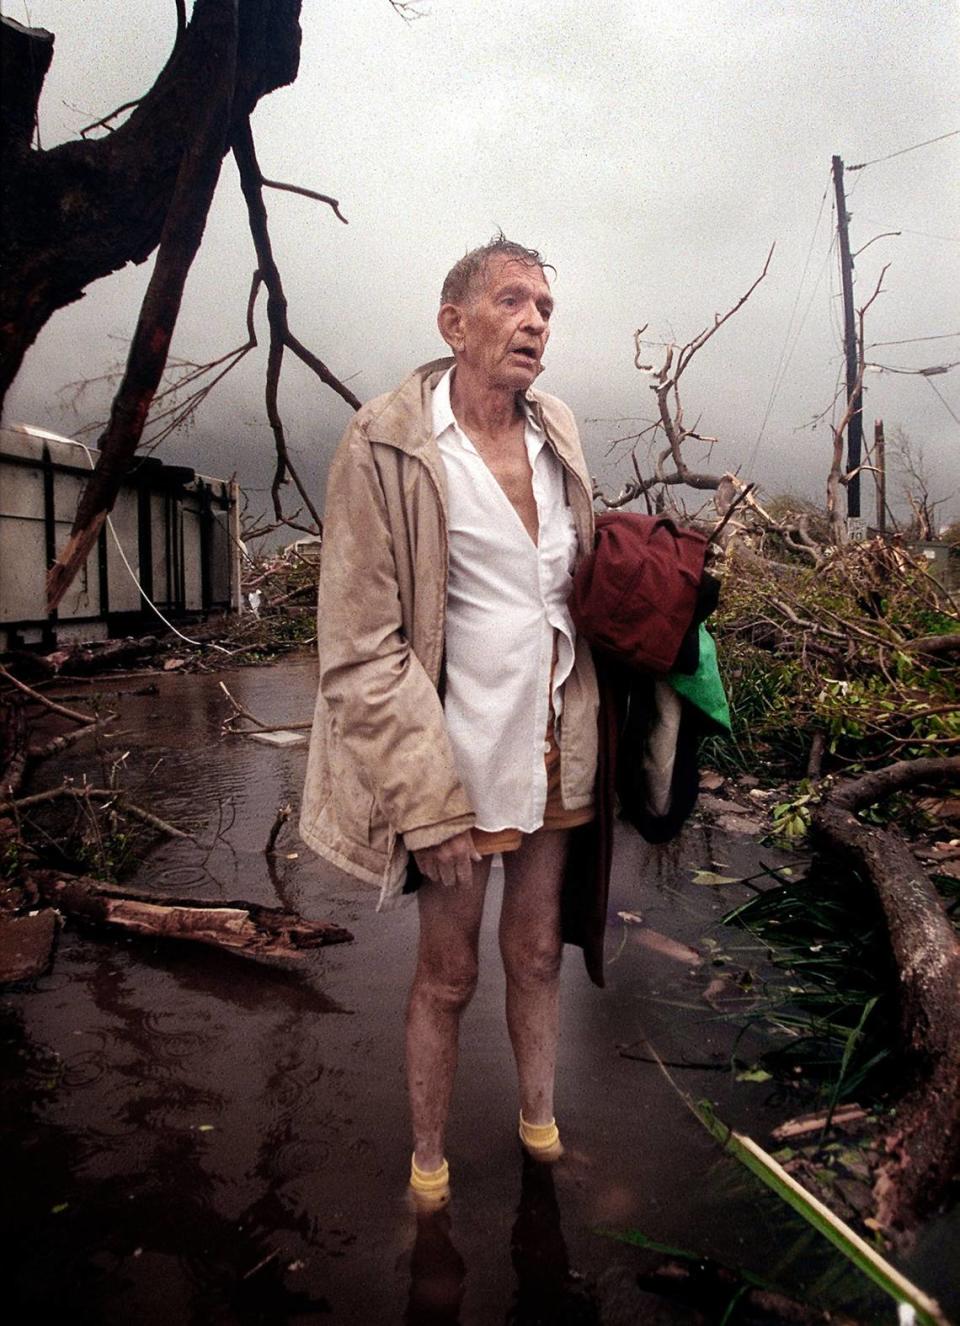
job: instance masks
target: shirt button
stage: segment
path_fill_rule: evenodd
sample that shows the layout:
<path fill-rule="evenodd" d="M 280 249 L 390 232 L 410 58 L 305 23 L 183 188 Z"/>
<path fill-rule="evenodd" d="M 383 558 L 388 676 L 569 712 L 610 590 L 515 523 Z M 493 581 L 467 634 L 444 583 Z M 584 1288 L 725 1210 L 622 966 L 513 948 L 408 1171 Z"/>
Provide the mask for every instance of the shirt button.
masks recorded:
<path fill-rule="evenodd" d="M 550 741 L 544 741 L 543 746 L 543 753 L 547 755 L 550 751 L 551 747 Z"/>

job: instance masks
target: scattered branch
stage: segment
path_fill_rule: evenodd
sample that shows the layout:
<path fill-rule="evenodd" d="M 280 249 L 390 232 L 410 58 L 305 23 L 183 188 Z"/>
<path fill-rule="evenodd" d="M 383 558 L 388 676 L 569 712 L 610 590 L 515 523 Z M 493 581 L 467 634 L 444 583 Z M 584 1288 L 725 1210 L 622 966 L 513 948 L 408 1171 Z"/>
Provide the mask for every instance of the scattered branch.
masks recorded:
<path fill-rule="evenodd" d="M 80 802 L 88 802 L 92 799 L 106 799 L 120 811 L 170 837 L 193 840 L 193 836 L 128 800 L 125 792 L 116 788 L 99 788 L 65 782 L 60 786 L 17 799 L 0 801 L 0 813 L 14 812 L 19 813 L 37 806 L 66 798 L 73 798 Z"/>
<path fill-rule="evenodd" d="M 18 679 L 9 672 L 4 666 L 0 663 L 0 676 L 4 677 L 8 682 L 35 702 L 40 704 L 51 711 L 74 722 L 84 725 L 91 724 L 91 715 L 69 708 L 50 699 Z"/>

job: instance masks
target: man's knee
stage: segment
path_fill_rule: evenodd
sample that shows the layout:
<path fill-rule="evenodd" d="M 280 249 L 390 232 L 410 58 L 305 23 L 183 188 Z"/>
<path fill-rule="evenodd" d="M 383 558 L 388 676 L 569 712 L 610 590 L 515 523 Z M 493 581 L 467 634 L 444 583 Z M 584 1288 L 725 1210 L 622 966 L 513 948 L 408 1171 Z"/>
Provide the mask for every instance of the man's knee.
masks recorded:
<path fill-rule="evenodd" d="M 463 956 L 455 959 L 448 957 L 439 960 L 420 957 L 414 981 L 413 996 L 421 996 L 449 1011 L 463 1010 L 470 1001 L 475 991 L 478 977 L 478 965 L 475 958 Z"/>
<path fill-rule="evenodd" d="M 529 938 L 504 940 L 501 945 L 504 966 L 508 980 L 522 986 L 551 985 L 559 979 L 562 959 L 562 943 L 552 937 L 539 940 Z"/>

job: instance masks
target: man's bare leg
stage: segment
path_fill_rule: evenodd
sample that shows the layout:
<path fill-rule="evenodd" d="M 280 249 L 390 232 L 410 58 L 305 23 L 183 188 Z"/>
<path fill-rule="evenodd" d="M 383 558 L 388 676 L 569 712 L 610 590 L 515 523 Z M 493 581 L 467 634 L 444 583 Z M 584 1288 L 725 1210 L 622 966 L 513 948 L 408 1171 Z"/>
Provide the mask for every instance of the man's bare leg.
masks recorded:
<path fill-rule="evenodd" d="M 560 890 L 569 832 L 540 830 L 526 837 L 518 851 L 504 854 L 505 883 L 500 922 L 500 944 L 506 976 L 506 1018 L 517 1066 L 521 1112 L 527 1124 L 548 1124 L 554 1115 L 554 1086 L 559 1026 L 559 982 L 562 951 L 560 911 Z"/>
<path fill-rule="evenodd" d="M 472 864 L 472 881 L 448 886 L 435 882 L 425 882 L 418 891 L 420 934 L 417 965 L 407 1011 L 407 1078 L 415 1146 L 414 1161 L 423 1171 L 435 1171 L 444 1160 L 444 1135 L 456 1069 L 460 1018 L 476 987 L 479 932 L 491 857 Z"/>

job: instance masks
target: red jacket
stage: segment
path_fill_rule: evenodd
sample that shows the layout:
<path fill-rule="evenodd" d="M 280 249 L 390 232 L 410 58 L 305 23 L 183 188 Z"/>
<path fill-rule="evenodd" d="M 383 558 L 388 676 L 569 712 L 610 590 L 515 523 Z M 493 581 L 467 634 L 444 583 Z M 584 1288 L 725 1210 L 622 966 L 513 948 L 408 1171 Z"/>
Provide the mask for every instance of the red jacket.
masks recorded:
<path fill-rule="evenodd" d="M 594 553 L 578 569 L 568 604 L 577 630 L 593 645 L 600 689 L 599 749 L 594 822 L 572 831 L 562 898 L 563 939 L 583 947 L 586 970 L 595 984 L 604 986 L 603 951 L 611 864 L 615 802 L 617 739 L 620 713 L 616 678 L 625 669 L 664 675 L 671 670 L 696 613 L 708 539 L 695 531 L 679 527 L 670 517 L 611 512 L 598 517 Z"/>

